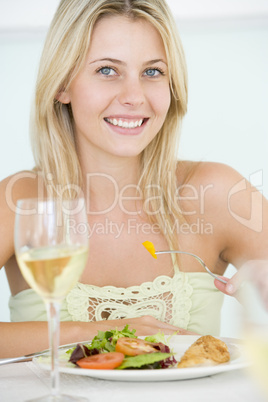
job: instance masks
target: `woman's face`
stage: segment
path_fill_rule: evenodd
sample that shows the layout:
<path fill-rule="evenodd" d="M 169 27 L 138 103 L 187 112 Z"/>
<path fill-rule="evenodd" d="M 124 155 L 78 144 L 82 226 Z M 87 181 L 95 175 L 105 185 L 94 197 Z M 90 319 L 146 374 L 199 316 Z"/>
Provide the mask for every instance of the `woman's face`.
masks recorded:
<path fill-rule="evenodd" d="M 94 28 L 91 43 L 84 66 L 74 79 L 66 92 L 61 93 L 59 100 L 64 103 L 71 103 L 75 125 L 76 140 L 80 152 L 91 150 L 94 152 L 94 156 L 108 154 L 122 157 L 139 155 L 158 133 L 165 119 L 170 103 L 170 95 L 167 62 L 163 42 L 157 30 L 149 23 L 144 20 L 133 21 L 124 17 L 113 16 L 99 20 Z"/>

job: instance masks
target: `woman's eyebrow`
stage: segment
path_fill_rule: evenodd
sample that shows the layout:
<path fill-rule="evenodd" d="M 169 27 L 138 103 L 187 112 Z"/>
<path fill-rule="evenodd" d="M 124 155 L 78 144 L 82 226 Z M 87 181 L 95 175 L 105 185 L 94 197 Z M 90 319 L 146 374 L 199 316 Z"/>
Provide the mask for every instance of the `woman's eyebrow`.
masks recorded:
<path fill-rule="evenodd" d="M 100 58 L 102 59 L 97 59 L 89 63 L 90 64 L 94 64 L 94 63 L 106 61 L 107 63 L 107 61 L 110 62 L 117 64 L 126 64 L 126 63 L 120 60 L 112 58 Z"/>
<path fill-rule="evenodd" d="M 155 64 L 161 62 L 167 65 L 167 62 L 163 59 L 154 59 L 152 60 L 151 60 L 147 62 L 143 63 L 143 65 L 148 65 Z"/>
<path fill-rule="evenodd" d="M 93 61 L 92 61 L 88 64 L 93 64 L 99 62 L 110 62 L 121 65 L 125 65 L 128 64 L 121 60 L 112 58 L 100 58 L 102 59 L 97 59 Z M 167 62 L 165 60 L 161 59 L 152 59 L 154 60 L 150 60 L 143 63 L 144 66 L 159 63 L 157 62 L 161 62 L 167 65 Z"/>

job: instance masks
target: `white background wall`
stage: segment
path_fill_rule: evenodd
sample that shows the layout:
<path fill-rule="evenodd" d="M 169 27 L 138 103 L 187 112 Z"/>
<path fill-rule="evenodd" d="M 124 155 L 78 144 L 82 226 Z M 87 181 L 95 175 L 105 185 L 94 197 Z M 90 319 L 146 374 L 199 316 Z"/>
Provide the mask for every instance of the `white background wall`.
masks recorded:
<path fill-rule="evenodd" d="M 180 157 L 197 160 L 211 160 L 226 163 L 234 167 L 248 179 L 256 171 L 262 172 L 262 180 L 259 184 L 259 189 L 268 197 L 268 165 L 267 161 L 268 141 L 268 76 L 268 0 L 168 0 L 177 19 L 179 29 L 185 50 L 189 73 L 189 108 L 183 127 L 181 146 L 179 152 Z M 33 167 L 33 162 L 28 135 L 28 126 L 30 106 L 38 63 L 47 27 L 59 0 L 0 0 L 0 116 L 1 120 L 0 141 L 0 180 L 16 171 Z M 237 332 L 236 316 L 238 312 L 237 305 L 230 297 L 224 302 L 222 332 L 223 336 L 236 336 Z M 9 321 L 8 302 L 9 292 L 3 268 L 0 272 L 0 321 Z M 232 275 L 234 270 L 231 266 L 227 274 Z"/>

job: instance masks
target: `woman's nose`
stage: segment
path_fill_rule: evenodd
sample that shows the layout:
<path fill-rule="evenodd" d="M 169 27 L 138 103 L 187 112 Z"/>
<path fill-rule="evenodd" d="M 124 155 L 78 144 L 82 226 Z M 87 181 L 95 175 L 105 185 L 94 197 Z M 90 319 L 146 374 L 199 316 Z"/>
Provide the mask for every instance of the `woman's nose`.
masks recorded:
<path fill-rule="evenodd" d="M 121 85 L 120 92 L 118 95 L 118 99 L 121 104 L 127 106 L 132 107 L 136 107 L 141 105 L 144 103 L 145 97 L 144 88 L 140 78 L 129 77 L 125 77 Z"/>

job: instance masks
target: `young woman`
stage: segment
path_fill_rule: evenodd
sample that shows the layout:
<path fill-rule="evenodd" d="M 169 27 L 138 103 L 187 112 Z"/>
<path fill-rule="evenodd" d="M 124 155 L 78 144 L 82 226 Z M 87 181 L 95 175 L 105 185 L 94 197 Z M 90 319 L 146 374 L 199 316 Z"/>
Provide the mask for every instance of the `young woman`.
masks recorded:
<path fill-rule="evenodd" d="M 62 0 L 52 22 L 42 55 L 37 83 L 32 126 L 32 137 L 36 166 L 32 172 L 21 172 L 2 181 L 0 192 L 0 236 L 1 242 L 0 265 L 5 267 L 12 295 L 10 301 L 12 323 L 1 323 L 1 357 L 31 352 L 47 347 L 47 335 L 45 306 L 42 301 L 29 287 L 21 275 L 14 254 L 14 206 L 18 199 L 37 197 L 71 197 L 82 195 L 86 198 L 90 236 L 90 255 L 80 281 L 64 300 L 61 315 L 61 344 L 89 339 L 100 329 L 121 328 L 128 324 L 140 335 L 156 333 L 159 329 L 168 334 L 175 332 L 219 335 L 220 313 L 224 293 L 234 294 L 238 285 L 236 275 L 225 285 L 213 280 L 195 260 L 183 255 L 176 259 L 166 254 L 154 260 L 141 244 L 147 240 L 152 241 L 158 250 L 173 249 L 196 253 L 215 274 L 223 275 L 230 262 L 238 268 L 250 260 L 265 259 L 268 255 L 267 201 L 247 183 L 243 191 L 239 191 L 243 178 L 234 170 L 224 165 L 213 163 L 195 163 L 177 160 L 180 125 L 187 108 L 187 75 L 183 51 L 171 13 L 163 0 L 120 0 Z"/>

